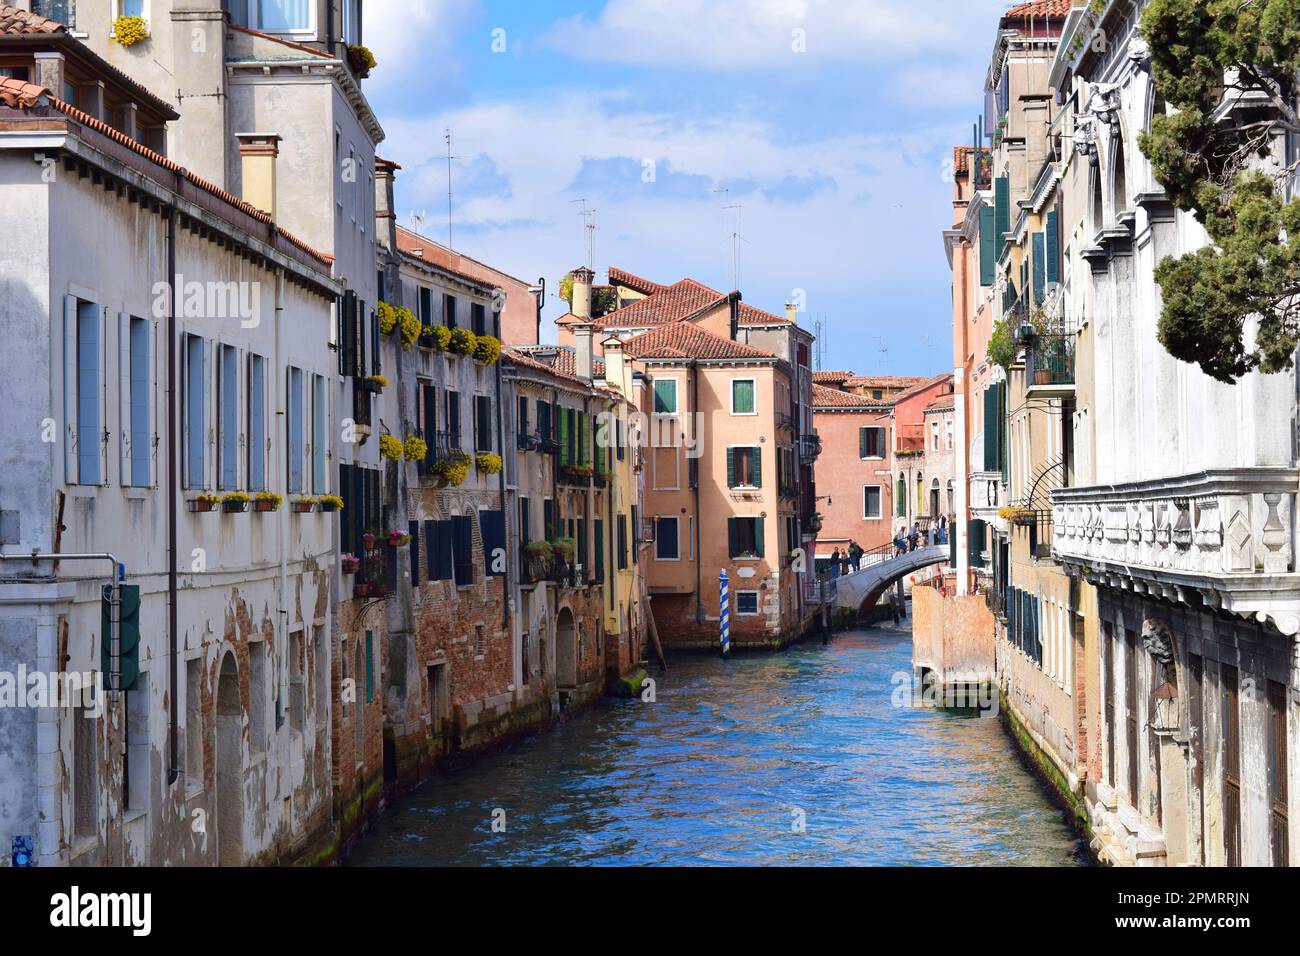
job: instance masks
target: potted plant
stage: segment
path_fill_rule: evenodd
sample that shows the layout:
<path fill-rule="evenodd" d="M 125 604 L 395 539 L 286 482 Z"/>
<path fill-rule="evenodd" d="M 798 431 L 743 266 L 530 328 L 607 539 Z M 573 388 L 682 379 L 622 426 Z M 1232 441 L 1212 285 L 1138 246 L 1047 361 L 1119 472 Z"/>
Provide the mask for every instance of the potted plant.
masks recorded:
<path fill-rule="evenodd" d="M 421 327 L 418 319 L 411 310 L 403 307 L 397 310 L 397 329 L 400 336 L 403 351 L 410 351 L 421 336 Z"/>
<path fill-rule="evenodd" d="M 347 46 L 347 57 L 349 66 L 357 78 L 367 78 L 372 70 L 377 66 L 377 62 L 371 50 L 363 45 L 356 44 Z"/>
<path fill-rule="evenodd" d="M 524 550 L 530 574 L 534 579 L 543 578 L 548 574 L 554 554 L 554 550 L 550 542 L 541 539 L 530 542 Z"/>
<path fill-rule="evenodd" d="M 335 495 L 325 495 L 318 498 L 318 503 L 322 512 L 336 512 L 342 510 L 344 503 L 342 497 Z"/>
<path fill-rule="evenodd" d="M 391 335 L 398 327 L 398 308 L 386 302 L 381 301 L 377 306 L 376 311 L 380 335 Z"/>
<path fill-rule="evenodd" d="M 389 531 L 385 536 L 385 543 L 390 547 L 400 547 L 409 544 L 411 540 L 411 534 L 395 529 Z"/>
<path fill-rule="evenodd" d="M 437 479 L 442 486 L 458 486 L 465 481 L 469 473 L 470 459 L 468 454 L 463 452 L 454 452 L 446 458 L 435 462 L 430 473 Z"/>
<path fill-rule="evenodd" d="M 475 457 L 475 463 L 476 467 L 479 471 L 489 475 L 493 475 L 497 474 L 501 471 L 503 462 L 501 456 L 489 453 L 478 453 Z"/>
<path fill-rule="evenodd" d="M 317 502 L 315 498 L 310 496 L 299 496 L 292 500 L 292 511 L 299 514 L 310 513 L 314 510 Z"/>
<path fill-rule="evenodd" d="M 477 338 L 470 330 L 458 327 L 449 331 L 448 350 L 453 353 L 461 355 L 470 355 L 474 352 Z"/>
<path fill-rule="evenodd" d="M 388 379 L 383 375 L 377 374 L 369 376 L 365 381 L 366 386 L 370 391 L 377 394 L 382 392 L 389 383 Z"/>
<path fill-rule="evenodd" d="M 143 17 L 135 16 L 118 16 L 113 22 L 113 39 L 124 48 L 128 48 L 148 38 L 149 32 L 147 23 Z"/>
<path fill-rule="evenodd" d="M 426 457 L 428 453 L 428 446 L 426 441 L 421 437 L 417 435 L 408 435 L 403 444 L 403 452 L 404 456 L 407 461 L 423 461 Z"/>
<path fill-rule="evenodd" d="M 272 512 L 276 511 L 280 508 L 283 499 L 279 494 L 269 491 L 260 491 L 255 494 L 254 499 L 253 508 L 255 512 Z"/>
<path fill-rule="evenodd" d="M 375 545 L 377 536 L 372 530 L 362 533 L 361 540 L 363 548 L 367 550 L 373 549 Z"/>
<path fill-rule="evenodd" d="M 341 569 L 343 574 L 355 574 L 359 572 L 361 563 L 359 558 L 355 554 L 347 553 L 341 557 Z"/>
<path fill-rule="evenodd" d="M 485 366 L 494 364 L 499 360 L 501 353 L 501 342 L 493 336 L 489 335 L 476 336 L 472 353 L 477 363 Z"/>
<path fill-rule="evenodd" d="M 403 442 L 391 434 L 381 434 L 379 437 L 379 447 L 381 456 L 389 460 L 398 461 L 402 459 L 404 453 Z"/>
<path fill-rule="evenodd" d="M 210 492 L 204 491 L 199 494 L 194 498 L 190 500 L 190 509 L 192 512 L 201 513 L 213 511 L 221 501 L 220 497 Z"/>
<path fill-rule="evenodd" d="M 252 498 L 248 493 L 236 491 L 225 494 L 221 500 L 223 513 L 243 513 L 247 511 Z"/>

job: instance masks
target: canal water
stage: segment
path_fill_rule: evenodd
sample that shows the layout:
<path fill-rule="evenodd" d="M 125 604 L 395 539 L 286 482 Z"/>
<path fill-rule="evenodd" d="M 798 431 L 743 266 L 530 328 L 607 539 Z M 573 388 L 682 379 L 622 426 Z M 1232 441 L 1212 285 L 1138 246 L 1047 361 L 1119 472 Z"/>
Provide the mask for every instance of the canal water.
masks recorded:
<path fill-rule="evenodd" d="M 831 645 L 812 643 L 779 653 L 737 656 L 725 662 L 714 656 L 670 656 L 666 675 L 653 668 L 657 701 L 612 701 L 451 774 L 441 775 L 401 800 L 355 848 L 350 865 L 1077 865 L 1087 860 L 1083 846 L 1023 763 L 997 720 L 895 704 L 897 681 L 910 679 L 910 634 L 874 629 L 837 634 Z"/>

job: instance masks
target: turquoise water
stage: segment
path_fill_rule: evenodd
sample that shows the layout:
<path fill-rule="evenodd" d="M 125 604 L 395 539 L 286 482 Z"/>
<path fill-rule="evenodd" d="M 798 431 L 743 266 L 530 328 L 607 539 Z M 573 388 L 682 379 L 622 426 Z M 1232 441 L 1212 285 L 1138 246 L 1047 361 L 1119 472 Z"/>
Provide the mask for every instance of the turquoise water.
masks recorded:
<path fill-rule="evenodd" d="M 896 682 L 910 675 L 910 636 L 902 631 L 870 630 L 839 634 L 828 647 L 816 642 L 781 653 L 735 657 L 686 656 L 670 658 L 667 674 L 656 672 L 656 702 L 613 701 L 460 770 L 441 776 L 403 798 L 356 847 L 350 865 L 1077 865 L 1086 859 L 1073 831 L 1024 766 L 996 720 L 894 704 Z"/>

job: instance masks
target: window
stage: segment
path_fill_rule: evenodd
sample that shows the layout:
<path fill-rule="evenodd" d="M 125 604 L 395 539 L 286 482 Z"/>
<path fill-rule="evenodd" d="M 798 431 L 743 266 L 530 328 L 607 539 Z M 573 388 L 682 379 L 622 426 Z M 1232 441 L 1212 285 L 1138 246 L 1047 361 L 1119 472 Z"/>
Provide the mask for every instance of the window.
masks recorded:
<path fill-rule="evenodd" d="M 312 450 L 312 490 L 314 494 L 325 494 L 329 490 L 327 458 L 328 442 L 328 415 L 327 383 L 325 377 L 316 374 L 313 378 L 313 409 L 311 446 Z"/>
<path fill-rule="evenodd" d="M 859 453 L 861 459 L 883 459 L 885 455 L 885 428 L 878 426 L 861 426 L 859 430 Z"/>
<path fill-rule="evenodd" d="M 622 571 L 628 567 L 628 538 L 627 515 L 619 514 L 617 518 L 616 528 L 617 548 L 617 568 Z"/>
<path fill-rule="evenodd" d="M 761 449 L 756 446 L 728 448 L 728 488 L 761 488 L 762 482 Z"/>
<path fill-rule="evenodd" d="M 869 485 L 863 487 L 863 518 L 867 520 L 878 519 L 882 517 L 882 489 L 880 485 Z"/>
<path fill-rule="evenodd" d="M 486 309 L 484 305 L 480 303 L 473 303 L 471 306 L 471 319 L 472 331 L 476 336 L 480 336 L 488 334 L 486 315 Z"/>
<path fill-rule="evenodd" d="M 102 320 L 99 305 L 80 301 L 77 305 L 75 336 L 76 427 L 78 483 L 88 485 L 101 484 L 103 476 L 101 453 L 102 421 Z"/>
<path fill-rule="evenodd" d="M 655 519 L 655 555 L 657 561 L 675 561 L 680 559 L 679 521 L 678 517 L 661 517 Z"/>
<path fill-rule="evenodd" d="M 751 591 L 735 591 L 736 612 L 737 616 L 751 616 L 759 614 L 759 592 L 750 590 Z"/>
<path fill-rule="evenodd" d="M 238 417 L 238 350 L 232 346 L 222 345 L 220 349 L 219 380 L 219 422 L 218 447 L 220 459 L 219 486 L 220 490 L 235 490 L 238 486 L 238 448 L 239 440 Z"/>
<path fill-rule="evenodd" d="M 420 323 L 422 327 L 430 327 L 433 323 L 432 291 L 426 287 L 420 287 L 418 291 L 418 307 Z"/>
<path fill-rule="evenodd" d="M 236 22 L 271 33 L 305 33 L 314 32 L 314 13 L 315 3 L 311 0 L 231 0 L 231 18 Z"/>
<path fill-rule="evenodd" d="M 198 336 L 188 334 L 185 339 L 184 394 L 185 487 L 195 489 L 205 488 L 206 479 L 206 422 L 207 414 L 206 375 L 207 355 L 206 342 Z"/>
<path fill-rule="evenodd" d="M 301 733 L 305 725 L 306 695 L 305 669 L 304 669 L 302 632 L 296 632 L 289 635 L 289 718 L 291 731 Z"/>
<path fill-rule="evenodd" d="M 763 554 L 763 519 L 750 517 L 734 517 L 728 519 L 729 554 L 731 558 L 761 558 Z"/>
<path fill-rule="evenodd" d="M 444 324 L 449 328 L 457 328 L 457 312 L 456 307 L 457 303 L 455 297 L 449 294 L 444 294 Z"/>
<path fill-rule="evenodd" d="M 148 13 L 146 0 L 114 0 L 113 7 L 114 20 L 118 16 L 148 18 Z"/>
<path fill-rule="evenodd" d="M 492 452 L 494 448 L 492 407 L 491 398 L 487 396 L 475 396 L 475 450 L 482 452 Z"/>
<path fill-rule="evenodd" d="M 356 45 L 362 43 L 362 35 L 361 0 L 343 0 L 342 7 L 344 43 L 348 45 Z"/>
<path fill-rule="evenodd" d="M 674 414 L 678 412 L 677 387 L 677 381 L 673 379 L 655 380 L 654 387 L 655 413 Z"/>
<path fill-rule="evenodd" d="M 152 439 L 151 422 L 151 401 L 150 338 L 151 326 L 147 320 L 132 318 L 129 325 L 129 339 L 130 359 L 129 363 L 130 469 L 130 485 L 147 486 L 151 484 Z"/>
<path fill-rule="evenodd" d="M 731 415 L 756 415 L 755 384 L 754 379 L 733 379 L 732 384 Z"/>
<path fill-rule="evenodd" d="M 304 415 L 305 409 L 304 374 L 301 369 L 290 367 L 287 386 L 288 390 L 288 492 L 293 493 L 302 493 L 305 489 L 304 473 L 305 467 L 304 456 L 305 428 Z"/>
<path fill-rule="evenodd" d="M 460 446 L 460 416 L 459 393 L 448 389 L 446 395 L 446 430 L 449 436 L 450 448 L 458 450 Z"/>
<path fill-rule="evenodd" d="M 374 701 L 374 660 L 373 631 L 365 630 L 365 678 L 366 698 L 367 704 Z"/>
<path fill-rule="evenodd" d="M 32 7 L 32 12 L 38 15 L 55 21 L 69 27 L 75 27 L 75 0 L 33 0 Z"/>
<path fill-rule="evenodd" d="M 266 461 L 267 447 L 266 432 L 265 371 L 266 363 L 265 358 L 259 355 L 249 355 L 248 386 L 248 484 L 251 491 L 266 490 Z"/>

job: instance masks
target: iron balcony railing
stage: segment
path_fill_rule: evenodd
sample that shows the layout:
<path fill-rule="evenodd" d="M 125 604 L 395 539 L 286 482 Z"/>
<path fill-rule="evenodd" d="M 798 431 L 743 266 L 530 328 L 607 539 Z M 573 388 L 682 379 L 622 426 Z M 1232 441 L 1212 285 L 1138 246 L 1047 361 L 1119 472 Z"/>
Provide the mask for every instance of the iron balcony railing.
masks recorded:
<path fill-rule="evenodd" d="M 440 431 L 434 433 L 431 439 L 427 439 L 428 447 L 425 463 L 430 466 L 436 462 L 458 460 L 466 456 L 461 444 L 461 432 L 450 432 Z"/>
<path fill-rule="evenodd" d="M 1075 384 L 1075 359 L 1076 337 L 1069 333 L 1042 333 L 1034 336 L 1026 349 L 1026 373 L 1028 386 L 1055 386 Z"/>
<path fill-rule="evenodd" d="M 822 447 L 820 436 L 815 433 L 800 435 L 800 456 L 802 464 L 812 464 L 819 457 Z"/>

